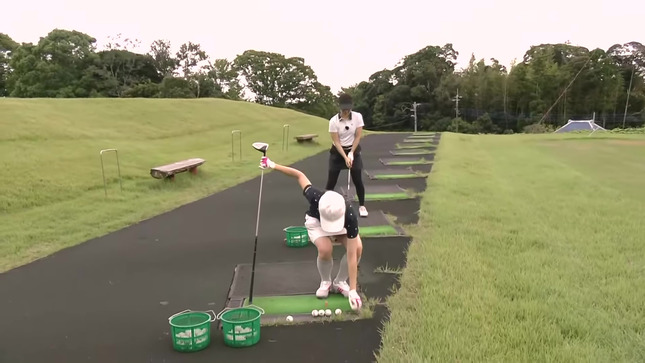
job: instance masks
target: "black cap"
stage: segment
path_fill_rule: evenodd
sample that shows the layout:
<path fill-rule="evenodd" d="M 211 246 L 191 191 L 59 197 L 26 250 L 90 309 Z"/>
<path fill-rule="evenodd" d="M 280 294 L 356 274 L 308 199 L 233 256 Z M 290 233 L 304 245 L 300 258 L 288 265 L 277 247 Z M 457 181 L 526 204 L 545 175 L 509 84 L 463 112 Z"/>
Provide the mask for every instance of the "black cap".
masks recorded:
<path fill-rule="evenodd" d="M 339 103 L 340 109 L 352 109 L 353 105 L 353 102 L 352 97 L 348 94 L 344 93 L 339 96 Z"/>

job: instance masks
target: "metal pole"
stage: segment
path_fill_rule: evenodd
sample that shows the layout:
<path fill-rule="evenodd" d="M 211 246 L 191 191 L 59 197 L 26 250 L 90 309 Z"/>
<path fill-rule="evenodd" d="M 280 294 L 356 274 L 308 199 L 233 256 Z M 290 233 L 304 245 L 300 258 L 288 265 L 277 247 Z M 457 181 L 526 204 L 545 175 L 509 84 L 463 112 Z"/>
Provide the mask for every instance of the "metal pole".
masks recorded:
<path fill-rule="evenodd" d="M 460 97 L 459 95 L 458 88 L 457 90 L 457 94 L 455 98 L 452 100 L 456 102 L 455 111 L 455 118 L 456 120 L 459 116 L 459 108 L 458 106 Z M 456 131 L 458 134 L 458 126 L 459 128 L 458 119 L 457 121 Z"/>
<path fill-rule="evenodd" d="M 459 91 L 457 88 L 457 93 L 455 98 L 456 104 L 456 109 L 455 107 L 456 114 L 455 118 L 458 118 L 459 114 L 459 105 L 458 107 L 459 101 L 459 95 L 458 91 Z"/>
<path fill-rule="evenodd" d="M 239 144 L 240 161 L 242 158 L 242 134 L 241 130 L 234 130 L 231 132 L 232 144 L 231 143 L 232 151 L 232 161 L 234 161 L 234 137 L 235 133 L 238 133 L 239 134 L 239 138 L 240 146 Z"/>
<path fill-rule="evenodd" d="M 414 131 L 416 134 L 417 130 L 417 103 L 415 102 L 413 103 L 414 113 Z"/>
<path fill-rule="evenodd" d="M 288 142 L 290 125 L 288 124 L 284 124 L 283 127 L 283 142 L 282 149 L 283 151 L 287 150 L 288 152 Z M 286 129 L 286 140 L 285 137 L 285 127 Z"/>
<path fill-rule="evenodd" d="M 120 164 L 118 154 L 118 150 L 116 149 L 105 149 L 100 151 L 100 158 L 102 170 L 102 174 L 103 178 L 105 195 L 107 198 L 107 186 L 104 169 L 103 154 L 103 153 L 108 152 L 115 152 L 116 156 L 117 166 L 119 179 L 120 189 L 121 193 L 123 190 L 122 185 L 122 181 L 120 169 Z"/>

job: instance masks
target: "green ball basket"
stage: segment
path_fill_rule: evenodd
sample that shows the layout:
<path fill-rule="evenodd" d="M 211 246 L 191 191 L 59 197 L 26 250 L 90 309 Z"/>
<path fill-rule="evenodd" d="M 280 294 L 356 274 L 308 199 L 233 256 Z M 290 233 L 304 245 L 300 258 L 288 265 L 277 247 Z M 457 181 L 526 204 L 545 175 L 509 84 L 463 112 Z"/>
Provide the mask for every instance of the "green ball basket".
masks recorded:
<path fill-rule="evenodd" d="M 211 330 L 210 328 L 211 324 L 216 318 L 214 311 L 203 312 L 186 310 L 175 314 L 168 318 L 171 329 L 173 348 L 178 351 L 183 352 L 192 352 L 202 350 L 209 346 L 210 342 Z M 208 312 L 213 313 L 212 317 Z"/>
<path fill-rule="evenodd" d="M 291 226 L 284 229 L 286 236 L 286 245 L 289 247 L 296 248 L 305 247 L 309 245 L 309 241 L 308 234 L 306 227 L 302 226 Z"/>
<path fill-rule="evenodd" d="M 264 314 L 264 310 L 258 307 L 252 306 L 238 308 L 226 309 L 219 313 L 217 317 L 221 322 L 224 344 L 231 347 L 248 347 L 257 344 L 260 339 L 261 314 Z"/>

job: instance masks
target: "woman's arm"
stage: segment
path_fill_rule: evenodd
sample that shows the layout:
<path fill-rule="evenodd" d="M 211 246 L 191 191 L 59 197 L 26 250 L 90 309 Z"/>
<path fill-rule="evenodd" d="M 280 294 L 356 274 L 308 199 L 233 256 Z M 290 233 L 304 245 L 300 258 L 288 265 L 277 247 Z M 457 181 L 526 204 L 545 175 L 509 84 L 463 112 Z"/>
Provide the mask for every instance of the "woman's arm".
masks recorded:
<path fill-rule="evenodd" d="M 346 160 L 347 158 L 345 155 L 344 151 L 340 142 L 339 136 L 337 132 L 330 132 L 330 135 L 335 148 Z"/>
<path fill-rule="evenodd" d="M 353 153 L 359 145 L 362 134 L 362 131 L 363 127 L 358 127 L 355 132 L 355 136 L 351 151 Z"/>
<path fill-rule="evenodd" d="M 304 190 L 305 186 L 312 185 L 310 181 L 304 173 L 297 169 L 275 163 L 268 158 L 263 158 L 260 167 L 264 169 L 264 168 L 268 167 L 274 169 L 283 173 L 291 177 L 296 178 L 300 186 Z"/>
<path fill-rule="evenodd" d="M 351 167 L 352 161 L 345 153 L 342 147 L 340 144 L 339 136 L 337 132 L 330 132 L 330 133 L 333 143 L 334 146 L 338 152 L 343 158 L 345 162 L 348 167 Z"/>

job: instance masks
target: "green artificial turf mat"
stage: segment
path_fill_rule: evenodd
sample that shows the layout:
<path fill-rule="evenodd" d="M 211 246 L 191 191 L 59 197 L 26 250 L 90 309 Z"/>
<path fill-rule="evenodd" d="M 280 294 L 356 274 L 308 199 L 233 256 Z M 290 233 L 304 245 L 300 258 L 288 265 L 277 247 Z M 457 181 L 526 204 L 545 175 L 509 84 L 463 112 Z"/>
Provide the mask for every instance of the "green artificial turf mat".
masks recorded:
<path fill-rule="evenodd" d="M 397 236 L 401 234 L 391 225 L 382 225 L 380 226 L 367 226 L 359 228 L 359 232 L 361 237 L 379 236 L 385 236 L 383 235 L 392 236 Z"/>
<path fill-rule="evenodd" d="M 404 192 L 399 192 L 395 193 L 375 193 L 371 194 L 367 193 L 365 195 L 365 200 L 368 201 L 391 200 L 409 199 L 412 197 L 411 196 Z M 354 200 L 358 200 L 357 196 Z"/>
<path fill-rule="evenodd" d="M 265 311 L 265 315 L 303 314 L 311 314 L 312 310 L 331 309 L 333 313 L 336 309 L 340 309 L 344 312 L 348 311 L 352 311 L 347 298 L 340 294 L 330 293 L 328 297 L 324 299 L 318 299 L 315 294 L 307 295 L 268 296 L 259 296 L 253 298 L 253 305 L 260 307 Z M 248 300 L 243 304 L 248 307 Z M 327 301 L 327 306 L 324 305 Z"/>
<path fill-rule="evenodd" d="M 420 175 L 412 173 L 413 174 L 383 174 L 379 174 L 372 176 L 372 179 L 386 180 L 387 179 L 398 179 L 417 178 L 422 177 L 424 176 Z"/>

